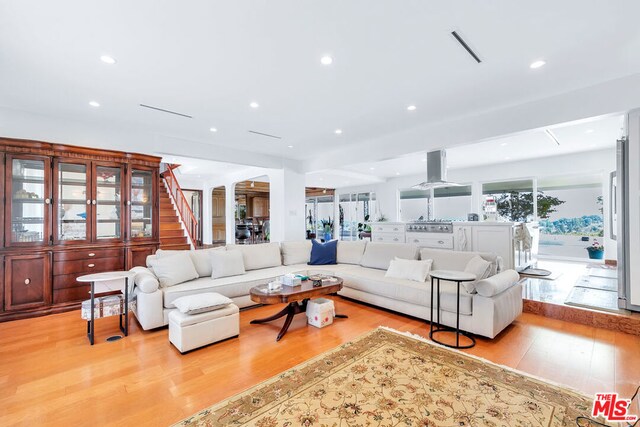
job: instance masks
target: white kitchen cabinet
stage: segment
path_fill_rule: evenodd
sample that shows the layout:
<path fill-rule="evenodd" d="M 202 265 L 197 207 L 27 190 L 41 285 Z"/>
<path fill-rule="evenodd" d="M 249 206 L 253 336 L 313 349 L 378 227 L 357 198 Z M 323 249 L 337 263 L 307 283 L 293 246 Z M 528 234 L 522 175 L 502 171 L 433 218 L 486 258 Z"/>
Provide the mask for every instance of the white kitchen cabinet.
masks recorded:
<path fill-rule="evenodd" d="M 405 243 L 405 223 L 397 223 L 385 222 L 383 223 L 370 223 L 372 235 L 371 240 L 372 242 L 389 243 Z"/>
<path fill-rule="evenodd" d="M 454 249 L 454 236 L 450 233 L 406 233 L 406 243 L 414 244 L 420 247 L 442 249 Z"/>
<path fill-rule="evenodd" d="M 513 236 L 513 228 L 510 223 L 509 225 L 491 226 L 493 225 L 481 225 L 472 227 L 471 237 L 472 241 L 471 247 L 474 252 L 487 252 L 495 254 L 503 258 L 504 268 L 509 269 L 515 268 L 514 261 Z"/>

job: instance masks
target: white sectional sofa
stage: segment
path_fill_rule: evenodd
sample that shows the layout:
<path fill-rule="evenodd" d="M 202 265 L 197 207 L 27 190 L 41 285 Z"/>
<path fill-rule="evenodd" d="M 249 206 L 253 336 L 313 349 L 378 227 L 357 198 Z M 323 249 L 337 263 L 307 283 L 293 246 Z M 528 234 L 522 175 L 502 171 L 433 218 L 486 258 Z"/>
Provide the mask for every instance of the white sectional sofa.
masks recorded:
<path fill-rule="evenodd" d="M 229 245 L 225 247 L 190 251 L 159 251 L 147 259 L 147 267 L 134 267 L 137 303 L 134 312 L 144 330 L 167 326 L 169 312 L 176 309 L 172 302 L 178 297 L 206 292 L 216 292 L 231 298 L 239 308 L 254 305 L 249 296 L 250 287 L 268 282 L 286 273 L 300 272 L 309 274 L 315 272 L 335 275 L 344 278 L 343 289 L 338 293 L 342 296 L 430 321 L 430 277 L 426 282 L 384 277 L 390 263 L 394 258 L 433 260 L 431 270 L 463 270 L 472 258 L 479 256 L 490 263 L 489 277 L 475 283 L 471 293 L 461 287 L 460 326 L 463 330 L 490 338 L 494 337 L 522 313 L 522 289 L 518 275 L 514 270 L 501 271 L 500 260 L 496 255 L 431 249 L 422 249 L 410 244 L 352 242 L 340 241 L 337 247 L 337 265 L 308 266 L 311 249 L 310 241 L 270 243 L 254 245 Z M 242 253 L 245 273 L 228 277 L 212 278 L 211 251 L 237 250 Z M 441 322 L 454 327 L 456 318 L 456 284 L 443 281 L 441 285 Z M 193 279 L 172 286 L 171 279 L 172 269 L 190 268 L 184 257 L 187 252 L 198 276 L 192 271 Z"/>

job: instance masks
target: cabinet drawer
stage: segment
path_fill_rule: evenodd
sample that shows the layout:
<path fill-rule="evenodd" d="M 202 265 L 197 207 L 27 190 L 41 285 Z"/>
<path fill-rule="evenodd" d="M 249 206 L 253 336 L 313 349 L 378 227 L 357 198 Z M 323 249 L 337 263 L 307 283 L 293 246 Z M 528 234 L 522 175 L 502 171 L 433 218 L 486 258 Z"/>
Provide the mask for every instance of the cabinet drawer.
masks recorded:
<path fill-rule="evenodd" d="M 56 304 L 86 300 L 90 298 L 89 294 L 90 286 L 86 283 L 79 287 L 60 289 L 53 289 L 53 303 Z"/>
<path fill-rule="evenodd" d="M 122 256 L 117 257 L 103 258 L 85 260 L 81 260 L 58 262 L 54 262 L 53 276 L 66 275 L 74 273 L 80 273 L 89 274 L 99 272 L 117 270 L 124 270 L 124 260 Z"/>
<path fill-rule="evenodd" d="M 405 243 L 405 238 L 404 233 L 375 233 L 372 237 L 372 242 L 393 243 Z"/>
<path fill-rule="evenodd" d="M 90 259 L 123 256 L 124 253 L 122 248 L 114 248 L 110 249 L 88 249 L 69 251 L 56 252 L 53 256 L 54 262 L 59 261 L 68 261 Z"/>
<path fill-rule="evenodd" d="M 407 243 L 415 244 L 421 247 L 441 249 L 453 249 L 454 245 L 453 236 L 447 236 L 437 237 L 415 236 L 407 236 Z"/>
<path fill-rule="evenodd" d="M 405 228 L 406 227 L 402 224 L 371 224 L 371 226 L 372 232 L 391 233 L 393 233 L 404 232 Z"/>

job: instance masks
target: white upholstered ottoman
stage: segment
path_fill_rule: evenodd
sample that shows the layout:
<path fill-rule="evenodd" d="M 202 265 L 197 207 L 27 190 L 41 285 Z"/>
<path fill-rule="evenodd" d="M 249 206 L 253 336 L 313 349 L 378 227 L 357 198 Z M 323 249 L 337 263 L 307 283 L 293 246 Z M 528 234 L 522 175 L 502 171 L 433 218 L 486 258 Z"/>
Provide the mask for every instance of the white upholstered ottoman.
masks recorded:
<path fill-rule="evenodd" d="M 222 308 L 195 314 L 188 314 L 175 310 L 169 313 L 169 341 L 182 353 L 204 346 L 229 338 L 239 336 L 239 308 L 234 304 L 230 304 Z"/>

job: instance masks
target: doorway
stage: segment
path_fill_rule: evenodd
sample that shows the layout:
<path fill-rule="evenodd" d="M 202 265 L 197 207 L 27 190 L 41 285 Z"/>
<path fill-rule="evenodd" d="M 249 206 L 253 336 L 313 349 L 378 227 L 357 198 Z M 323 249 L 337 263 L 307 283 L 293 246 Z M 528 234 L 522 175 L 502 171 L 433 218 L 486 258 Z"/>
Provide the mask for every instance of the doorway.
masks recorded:
<path fill-rule="evenodd" d="M 212 191 L 212 244 L 226 244 L 226 191 L 225 186 L 214 187 Z"/>
<path fill-rule="evenodd" d="M 268 176 L 262 176 L 239 182 L 235 184 L 235 239 L 237 244 L 253 244 L 267 242 L 270 240 L 270 185 Z"/>

